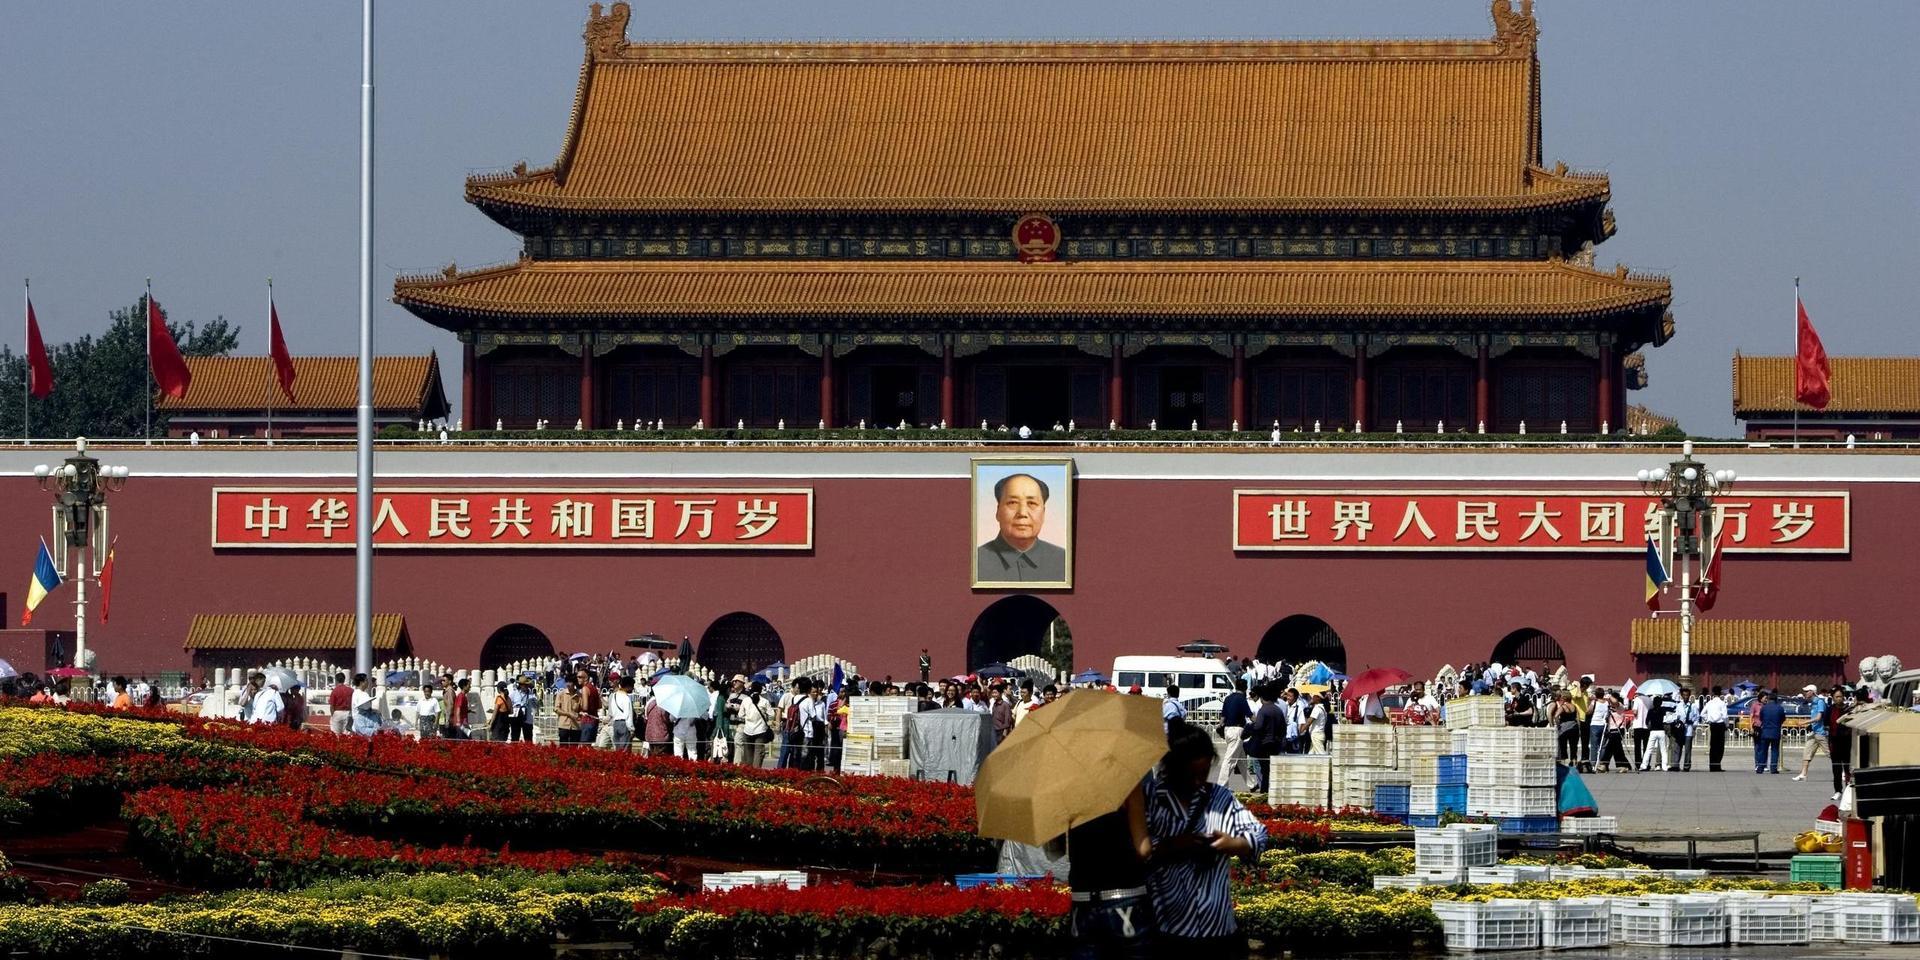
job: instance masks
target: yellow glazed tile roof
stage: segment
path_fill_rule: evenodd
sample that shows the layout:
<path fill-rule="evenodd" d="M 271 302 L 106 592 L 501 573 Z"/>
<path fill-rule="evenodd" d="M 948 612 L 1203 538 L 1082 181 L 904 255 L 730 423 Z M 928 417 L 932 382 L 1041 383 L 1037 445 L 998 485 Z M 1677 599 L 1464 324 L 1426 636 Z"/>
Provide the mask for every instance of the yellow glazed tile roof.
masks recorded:
<path fill-rule="evenodd" d="M 625 41 L 626 5 L 589 20 L 587 53 L 563 150 L 553 167 L 470 178 L 467 198 L 484 206 L 603 212 L 899 211 L 1073 212 L 1352 210 L 1524 210 L 1606 202 L 1608 178 L 1544 168 L 1539 145 L 1539 74 L 1530 6 L 1494 0 L 1495 37 L 1482 40 L 1025 43 L 639 44 Z"/>
<path fill-rule="evenodd" d="M 291 404 L 281 393 L 269 358 L 257 356 L 186 357 L 192 380 L 184 397 L 161 396 L 158 409 L 171 413 L 211 410 L 263 410 L 269 407 L 286 411 L 353 411 L 357 405 L 358 358 L 321 356 L 293 357 L 296 373 Z M 431 394 L 439 389 L 437 358 L 431 354 L 423 356 L 378 356 L 374 362 L 374 408 L 385 410 L 419 410 L 429 405 Z"/>
<path fill-rule="evenodd" d="M 1718 655 L 1845 658 L 1850 656 L 1850 622 L 1842 620 L 1763 620 L 1695 619 L 1690 651 L 1696 655 Z M 1641 619 L 1632 620 L 1630 652 L 1637 655 L 1673 655 L 1679 652 L 1679 621 L 1675 619 Z"/>
<path fill-rule="evenodd" d="M 183 648 L 190 650 L 239 649 L 243 650 L 310 651 L 352 650 L 355 641 L 353 616 L 349 614 L 198 614 L 194 618 Z M 374 614 L 373 619 L 373 646 L 375 650 L 397 651 L 406 632 L 403 615 L 395 614 Z"/>
<path fill-rule="evenodd" d="M 1829 357 L 1831 399 L 1826 413 L 1920 413 L 1920 357 Z M 1733 407 L 1735 415 L 1813 410 L 1794 400 L 1794 358 L 1789 356 L 1748 356 L 1735 354 L 1732 367 Z"/>
<path fill-rule="evenodd" d="M 1666 306 L 1672 293 L 1664 277 L 1598 272 L 1561 261 L 1064 262 L 1060 263 L 873 261 L 525 261 L 461 274 L 402 277 L 396 283 L 394 301 L 417 311 L 496 316 L 640 317 L 649 316 L 1163 316 L 1404 318 L 1409 317 L 1600 317 Z"/>

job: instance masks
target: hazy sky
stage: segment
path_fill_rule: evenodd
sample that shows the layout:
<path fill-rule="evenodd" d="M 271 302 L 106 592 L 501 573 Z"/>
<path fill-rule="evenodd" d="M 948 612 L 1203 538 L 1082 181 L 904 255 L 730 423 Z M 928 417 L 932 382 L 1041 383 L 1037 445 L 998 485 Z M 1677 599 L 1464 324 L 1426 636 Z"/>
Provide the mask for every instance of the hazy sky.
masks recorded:
<path fill-rule="evenodd" d="M 1731 433 L 1729 360 L 1734 351 L 1785 353 L 1791 348 L 1791 278 L 1801 275 L 1810 312 L 1832 354 L 1919 353 L 1920 229 L 1919 75 L 1911 51 L 1920 30 L 1920 3 L 1898 0 L 1837 4 L 1749 0 L 1540 0 L 1546 159 L 1611 173 L 1619 236 L 1599 248 L 1599 260 L 1673 275 L 1678 338 L 1650 354 L 1651 389 L 1629 395 L 1704 433 Z M 358 2 L 10 3 L 0 39 L 0 278 L 32 277 L 36 310 L 50 341 L 104 328 L 108 310 L 134 302 L 145 276 L 176 319 L 226 317 L 241 324 L 241 350 L 264 352 L 264 278 L 271 276 L 294 353 L 352 353 L 357 325 Z M 581 58 L 586 3 L 561 0 L 382 0 L 377 46 L 376 351 L 441 353 L 450 385 L 458 385 L 456 340 L 386 302 L 394 274 L 498 262 L 517 255 L 516 238 L 462 202 L 466 174 L 550 161 L 560 146 Z M 1212 0 L 1202 3 L 1129 0 L 910 2 L 871 0 L 719 0 L 674 4 L 637 1 L 629 33 L 635 39 L 1490 36 L 1486 0 Z M 21 346 L 19 307 L 0 307 L 0 342 Z"/>

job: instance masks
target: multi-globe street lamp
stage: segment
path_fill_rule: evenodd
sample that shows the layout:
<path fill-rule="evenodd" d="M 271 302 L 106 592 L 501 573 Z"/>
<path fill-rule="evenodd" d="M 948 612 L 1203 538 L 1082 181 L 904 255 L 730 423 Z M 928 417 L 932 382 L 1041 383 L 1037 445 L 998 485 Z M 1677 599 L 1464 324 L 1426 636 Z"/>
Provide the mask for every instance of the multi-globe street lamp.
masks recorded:
<path fill-rule="evenodd" d="M 1684 441 L 1681 458 L 1663 467 L 1638 470 L 1635 476 L 1645 494 L 1659 499 L 1662 518 L 1662 534 L 1659 543 L 1670 579 L 1677 579 L 1680 585 L 1680 623 L 1679 672 L 1683 680 L 1690 677 L 1693 589 L 1706 583 L 1707 568 L 1713 558 L 1702 550 L 1711 551 L 1714 524 L 1713 497 L 1728 492 L 1737 478 L 1732 469 L 1712 471 L 1693 457 L 1692 441 Z"/>
<path fill-rule="evenodd" d="M 107 493 L 122 489 L 130 476 L 128 467 L 104 465 L 86 453 L 86 438 L 75 440 L 75 455 L 56 465 L 41 464 L 34 467 L 34 475 L 41 488 L 55 493 L 53 520 L 55 568 L 63 579 L 67 577 L 67 557 L 74 556 L 75 568 L 72 579 L 76 582 L 75 645 L 72 665 L 86 669 L 87 585 L 90 569 L 98 570 L 94 562 L 104 557 L 109 547 Z"/>

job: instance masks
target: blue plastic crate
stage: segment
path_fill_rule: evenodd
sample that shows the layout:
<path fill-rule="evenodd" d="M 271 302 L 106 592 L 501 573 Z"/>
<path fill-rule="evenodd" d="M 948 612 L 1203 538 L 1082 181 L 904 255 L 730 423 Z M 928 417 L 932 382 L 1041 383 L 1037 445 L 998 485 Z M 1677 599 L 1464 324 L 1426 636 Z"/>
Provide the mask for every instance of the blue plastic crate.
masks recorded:
<path fill-rule="evenodd" d="M 1440 815 L 1410 815 L 1407 820 L 1408 824 L 1413 827 L 1436 828 L 1440 826 Z"/>
<path fill-rule="evenodd" d="M 1465 814 L 1467 804 L 1467 786 L 1463 784 L 1437 785 L 1435 793 L 1436 801 L 1436 813 L 1443 814 L 1451 812 Z"/>
<path fill-rule="evenodd" d="M 1410 809 L 1410 786 L 1406 784 L 1392 784 L 1385 783 L 1374 785 L 1374 812 L 1383 815 L 1407 815 Z"/>
<path fill-rule="evenodd" d="M 1437 778 L 1436 783 L 1441 786 L 1465 786 L 1467 782 L 1467 756 L 1463 754 L 1439 755 L 1436 759 Z"/>
<path fill-rule="evenodd" d="M 1003 874 L 981 873 L 956 875 L 954 879 L 957 889 L 966 890 L 981 886 L 1008 885 L 1019 885 L 1044 878 L 1037 876 Z"/>
<path fill-rule="evenodd" d="M 1559 818 L 1552 816 L 1539 816 L 1535 817 L 1499 818 L 1498 823 L 1499 831 L 1504 834 L 1533 834 L 1556 833 L 1559 829 Z"/>

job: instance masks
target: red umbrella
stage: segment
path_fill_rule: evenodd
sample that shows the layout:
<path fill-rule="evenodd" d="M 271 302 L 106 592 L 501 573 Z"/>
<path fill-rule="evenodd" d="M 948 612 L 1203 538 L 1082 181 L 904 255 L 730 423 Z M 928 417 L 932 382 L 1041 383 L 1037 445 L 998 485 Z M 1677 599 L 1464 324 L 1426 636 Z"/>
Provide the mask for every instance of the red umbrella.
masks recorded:
<path fill-rule="evenodd" d="M 80 668 L 72 667 L 63 667 L 51 671 L 46 675 L 52 678 L 65 678 L 86 677 L 90 675 L 88 671 Z"/>
<path fill-rule="evenodd" d="M 1346 684 L 1342 691 L 1342 696 L 1347 699 L 1357 700 L 1361 697 L 1380 693 L 1389 687 L 1405 683 L 1413 679 L 1412 675 L 1406 671 L 1391 667 L 1370 669 L 1355 677 Z"/>

